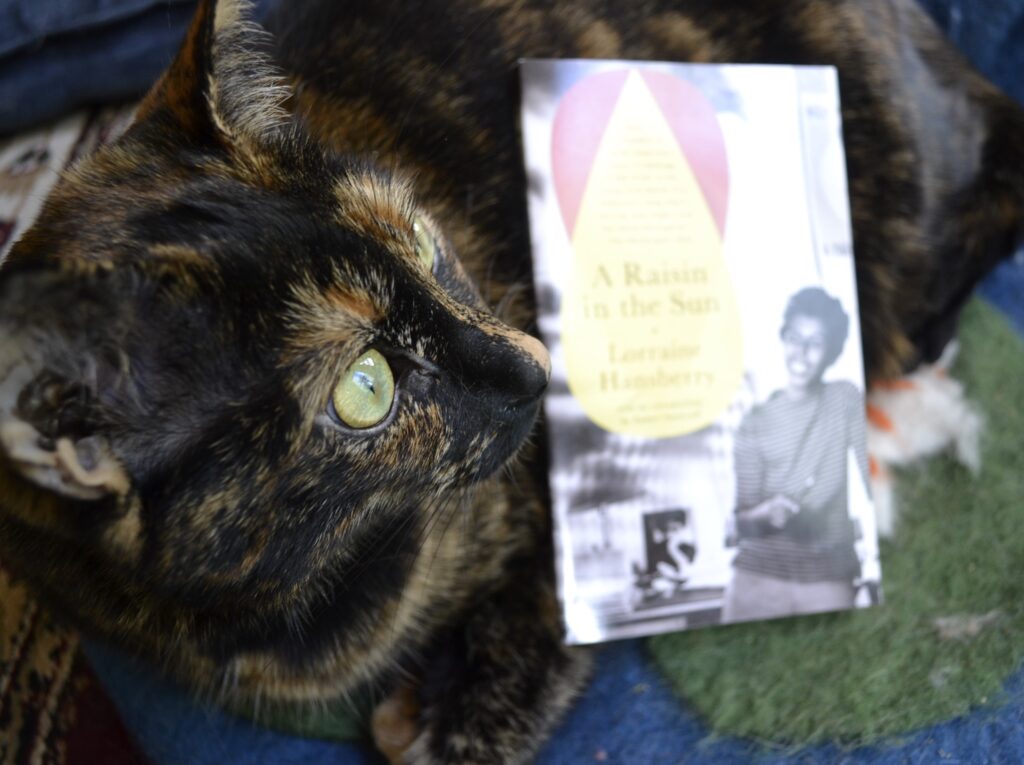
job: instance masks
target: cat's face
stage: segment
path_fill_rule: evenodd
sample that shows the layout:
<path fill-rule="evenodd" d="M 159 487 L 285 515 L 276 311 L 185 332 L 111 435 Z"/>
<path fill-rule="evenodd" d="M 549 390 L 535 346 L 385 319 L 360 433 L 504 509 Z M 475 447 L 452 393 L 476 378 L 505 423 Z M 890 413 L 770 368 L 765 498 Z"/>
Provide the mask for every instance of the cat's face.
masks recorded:
<path fill-rule="evenodd" d="M 499 469 L 519 448 L 532 426 L 548 375 L 548 356 L 538 341 L 499 322 L 486 309 L 446 238 L 444 226 L 401 178 L 323 151 L 293 126 L 263 123 L 277 95 L 242 71 L 262 63 L 241 45 L 230 11 L 205 8 L 176 67 L 150 96 L 128 134 L 69 173 L 0 273 L 0 436 L 0 518 L 10 538 L 26 540 L 14 557 L 28 559 L 39 539 L 54 540 L 48 556 L 79 556 L 89 564 L 66 561 L 66 575 L 98 567 L 116 597 L 154 597 L 152 612 L 175 613 L 173 630 L 187 630 L 200 613 L 212 612 L 272 631 L 276 612 L 285 627 L 310 606 L 310 591 L 325 598 L 372 555 L 392 559 L 376 576 L 384 598 L 394 593 L 439 513 L 456 512 L 467 491 Z M 135 619 L 105 603 L 68 604 L 88 623 Z M 41 560 L 36 578 L 53 590 L 65 563 Z M 238 645 L 213 645 L 231 631 L 220 629 L 211 649 L 231 653 L 253 637 L 239 630 Z"/>

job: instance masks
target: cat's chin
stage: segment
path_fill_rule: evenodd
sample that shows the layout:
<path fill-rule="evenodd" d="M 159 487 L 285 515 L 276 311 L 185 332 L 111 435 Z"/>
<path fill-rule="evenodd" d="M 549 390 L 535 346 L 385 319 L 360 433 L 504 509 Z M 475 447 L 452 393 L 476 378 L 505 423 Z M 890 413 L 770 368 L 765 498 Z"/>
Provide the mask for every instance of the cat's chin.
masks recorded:
<path fill-rule="evenodd" d="M 528 441 L 538 419 L 541 403 L 540 398 L 535 400 L 510 405 L 499 415 L 502 424 L 494 429 L 486 439 L 471 482 L 476 484 L 489 478 L 511 461 L 515 460 L 520 451 Z"/>

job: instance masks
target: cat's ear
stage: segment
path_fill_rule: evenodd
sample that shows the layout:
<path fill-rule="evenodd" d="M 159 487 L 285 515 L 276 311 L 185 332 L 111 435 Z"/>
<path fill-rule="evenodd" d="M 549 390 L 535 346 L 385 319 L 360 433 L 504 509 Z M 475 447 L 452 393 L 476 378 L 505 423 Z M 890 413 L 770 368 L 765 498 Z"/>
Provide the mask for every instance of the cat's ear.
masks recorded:
<path fill-rule="evenodd" d="M 247 144 L 271 142 L 278 128 L 288 120 L 283 104 L 292 93 L 269 57 L 260 47 L 266 45 L 269 35 L 249 19 L 248 0 L 201 0 L 185 40 L 175 60 L 140 105 L 136 118 L 137 123 L 169 116 L 178 127 L 194 135 L 215 133 L 230 142 Z"/>
<path fill-rule="evenodd" d="M 21 364 L 3 373 L 0 380 L 0 453 L 9 468 L 23 479 L 38 487 L 70 499 L 91 500 L 127 495 L 131 487 L 129 476 L 105 439 L 96 435 L 70 433 L 49 438 L 39 431 L 40 409 L 59 406 L 68 393 L 60 383 L 32 373 L 28 366 Z"/>

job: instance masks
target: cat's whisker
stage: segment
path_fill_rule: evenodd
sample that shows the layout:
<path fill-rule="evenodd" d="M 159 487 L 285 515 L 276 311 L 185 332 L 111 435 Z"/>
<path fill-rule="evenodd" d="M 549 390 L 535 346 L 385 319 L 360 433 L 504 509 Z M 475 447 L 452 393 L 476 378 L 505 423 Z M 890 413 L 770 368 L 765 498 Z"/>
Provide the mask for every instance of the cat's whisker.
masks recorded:
<path fill-rule="evenodd" d="M 431 534 L 442 516 L 447 515 L 448 519 L 440 535 L 435 544 L 435 549 L 431 559 L 430 566 L 428 570 L 432 568 L 442 548 L 442 543 L 453 518 L 460 515 L 464 515 L 463 511 L 467 504 L 466 499 L 456 496 L 445 503 L 435 514 L 435 519 L 432 524 Z M 459 512 L 450 512 L 458 505 Z"/>
<path fill-rule="evenodd" d="M 461 500 L 458 514 L 462 528 L 463 538 L 467 539 L 472 538 L 470 524 L 476 523 L 478 520 L 477 516 L 472 511 L 473 498 L 468 494 Z"/>
<path fill-rule="evenodd" d="M 262 686 L 257 686 L 252 696 L 252 719 L 258 724 L 260 723 L 263 699 L 263 690 Z"/>
<path fill-rule="evenodd" d="M 418 552 L 433 535 L 440 518 L 447 514 L 448 518 L 440 535 L 434 543 L 434 550 L 427 568 L 428 573 L 432 571 L 438 555 L 442 548 L 442 543 L 453 518 L 459 513 L 449 512 L 460 500 L 465 499 L 460 491 L 455 497 L 447 497 L 440 495 L 434 498 L 434 506 L 427 505 L 427 519 L 421 528 L 416 546 Z M 408 590 L 407 584 L 400 590 L 398 606 L 394 611 L 391 623 L 391 633 L 393 637 L 398 627 L 397 619 Z"/>
<path fill-rule="evenodd" d="M 528 294 L 528 289 L 525 284 L 515 283 L 508 288 L 494 306 L 492 311 L 496 317 L 504 321 L 508 322 L 510 310 L 515 306 L 516 302 Z M 516 325 L 520 322 L 509 322 Z"/>
<path fill-rule="evenodd" d="M 215 706 L 222 706 L 234 699 L 237 695 L 238 679 L 236 663 L 230 663 L 219 669 L 220 679 L 219 687 L 216 692 L 216 698 L 212 700 Z"/>
<path fill-rule="evenodd" d="M 391 528 L 385 539 L 373 539 L 371 544 L 364 546 L 357 557 L 352 561 L 353 569 L 351 573 L 352 580 L 356 580 L 373 563 L 379 563 L 385 559 L 375 554 L 381 549 L 389 549 L 392 542 L 407 531 L 409 527 L 415 524 L 418 516 L 413 512 L 407 512 L 401 522 Z M 400 563 L 406 561 L 398 559 Z"/>

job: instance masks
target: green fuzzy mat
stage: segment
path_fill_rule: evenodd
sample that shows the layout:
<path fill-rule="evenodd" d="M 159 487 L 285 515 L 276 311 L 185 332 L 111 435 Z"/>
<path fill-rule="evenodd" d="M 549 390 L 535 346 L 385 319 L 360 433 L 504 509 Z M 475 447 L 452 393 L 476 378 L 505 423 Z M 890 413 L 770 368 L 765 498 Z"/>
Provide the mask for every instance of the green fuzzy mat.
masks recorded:
<path fill-rule="evenodd" d="M 715 732 L 792 745 L 830 741 L 860 744 L 906 732 L 1002 701 L 1002 683 L 1022 664 L 1024 645 L 1024 343 L 994 310 L 975 300 L 963 316 L 960 358 L 953 372 L 986 415 L 982 474 L 975 478 L 950 458 L 941 457 L 899 475 L 896 486 L 900 520 L 894 540 L 881 546 L 885 605 L 867 610 L 731 626 L 650 638 L 649 651 L 678 692 Z"/>

